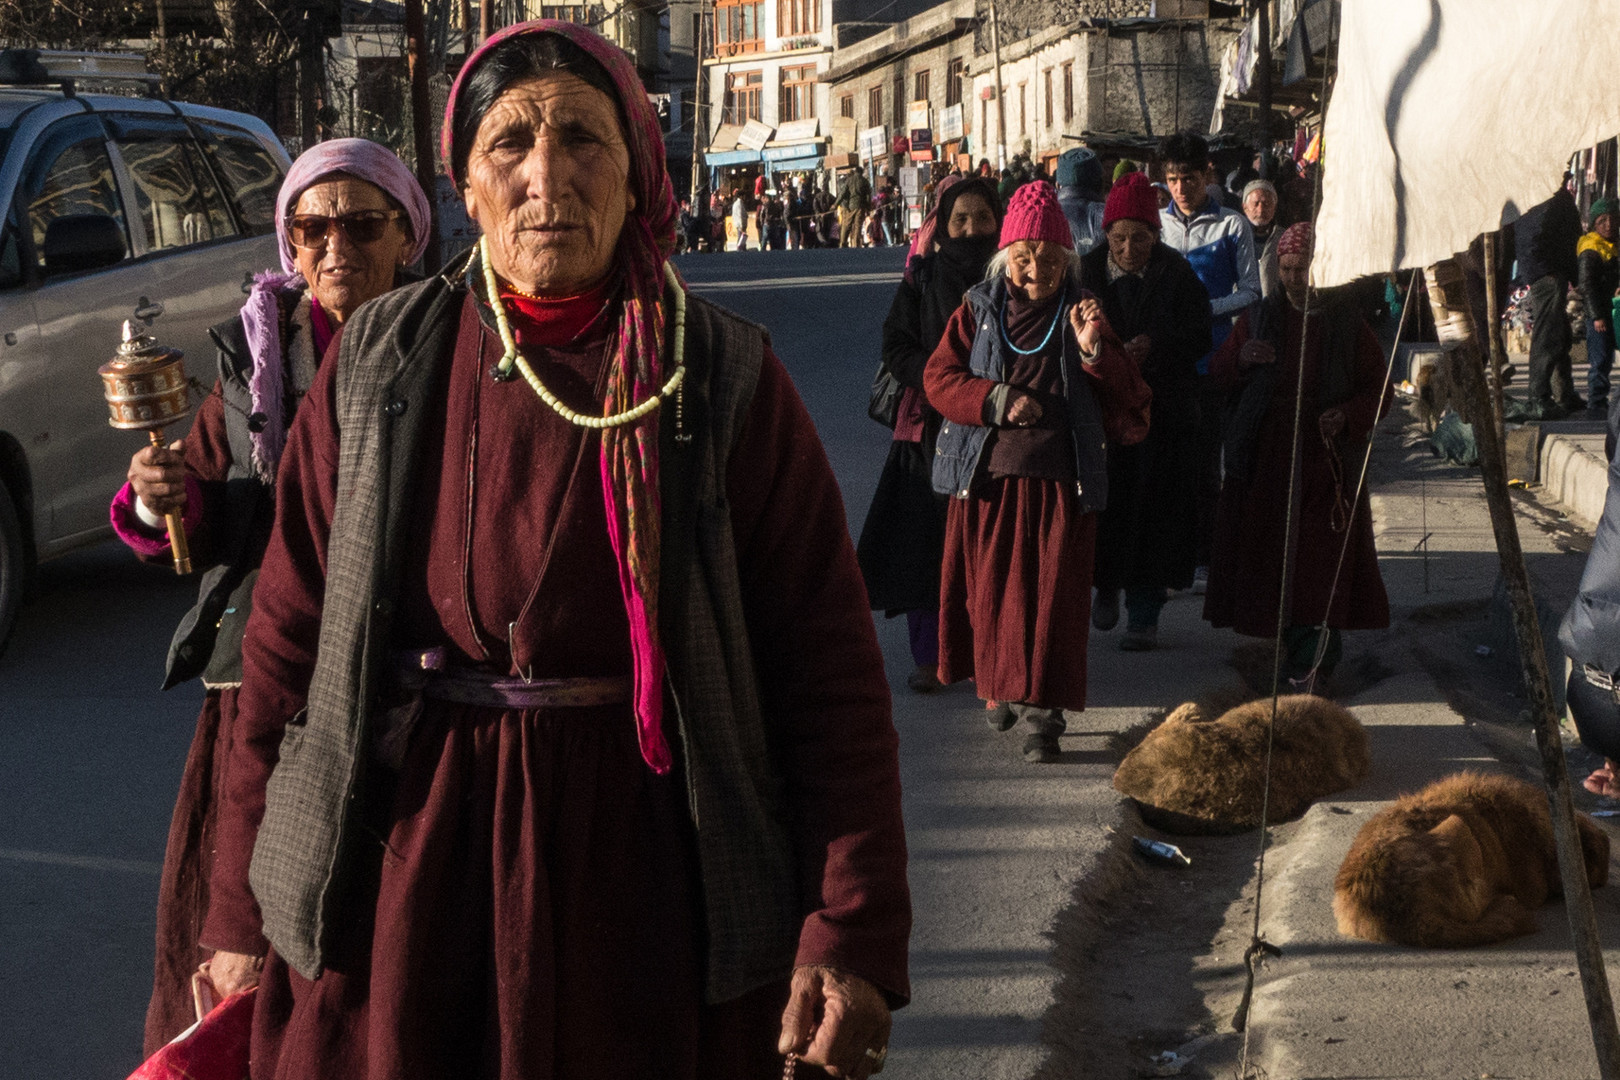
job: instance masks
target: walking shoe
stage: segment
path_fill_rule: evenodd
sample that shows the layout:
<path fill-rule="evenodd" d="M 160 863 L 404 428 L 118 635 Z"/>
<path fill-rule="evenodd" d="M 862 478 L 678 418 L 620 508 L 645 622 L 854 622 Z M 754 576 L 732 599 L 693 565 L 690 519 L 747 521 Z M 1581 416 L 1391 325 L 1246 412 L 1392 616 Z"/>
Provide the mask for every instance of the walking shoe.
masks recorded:
<path fill-rule="evenodd" d="M 1208 566 L 1197 566 L 1195 570 L 1190 592 L 1194 595 L 1203 595 L 1207 592 L 1208 574 Z"/>
<path fill-rule="evenodd" d="M 1098 589 L 1096 598 L 1093 604 L 1091 620 L 1094 628 L 1100 631 L 1109 631 L 1118 624 L 1120 613 L 1120 598 L 1118 589 Z"/>
<path fill-rule="evenodd" d="M 1587 417 L 1594 419 L 1606 419 L 1609 408 L 1609 402 L 1605 399 L 1594 398 L 1589 401 L 1586 410 Z"/>
<path fill-rule="evenodd" d="M 1156 625 L 1145 627 L 1134 627 L 1128 628 L 1120 644 L 1120 650 L 1125 651 L 1148 651 L 1154 649 L 1156 645 Z"/>
<path fill-rule="evenodd" d="M 1061 752 L 1057 734 L 1029 734 L 1023 745 L 1023 755 L 1026 762 L 1045 764 L 1056 763 L 1061 760 Z"/>
<path fill-rule="evenodd" d="M 985 704 L 986 708 L 986 721 L 991 728 L 999 732 L 1005 732 L 1011 729 L 1016 722 L 1016 717 L 1009 703 L 987 700 Z"/>
<path fill-rule="evenodd" d="M 907 684 L 910 690 L 919 694 L 930 694 L 943 689 L 944 685 L 938 678 L 936 668 L 919 666 L 907 676 Z"/>
<path fill-rule="evenodd" d="M 1584 412 L 1587 407 L 1587 401 L 1572 391 L 1566 396 L 1559 399 L 1559 403 L 1569 414 L 1576 414 Z"/>

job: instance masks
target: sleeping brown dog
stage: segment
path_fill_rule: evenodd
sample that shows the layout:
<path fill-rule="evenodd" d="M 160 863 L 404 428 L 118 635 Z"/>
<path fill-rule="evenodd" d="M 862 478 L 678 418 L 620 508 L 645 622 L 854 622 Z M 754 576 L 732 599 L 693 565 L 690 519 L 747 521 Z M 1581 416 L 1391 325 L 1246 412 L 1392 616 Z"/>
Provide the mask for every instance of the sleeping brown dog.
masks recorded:
<path fill-rule="evenodd" d="M 1551 821 L 1545 791 L 1524 781 L 1502 776 L 1462 773 L 1442 779 L 1384 809 L 1363 826 L 1341 866 L 1335 885 L 1334 911 L 1340 933 L 1362 939 L 1424 947 L 1463 947 L 1485 945 L 1536 931 L 1535 910 L 1561 892 Z M 1608 877 L 1609 838 L 1585 813 L 1576 815 L 1589 883 L 1594 887 L 1604 885 Z"/>
<path fill-rule="evenodd" d="M 1165 831 L 1182 834 L 1231 833 L 1261 825 L 1267 733 L 1271 715 L 1270 697 L 1244 703 L 1211 718 L 1199 704 L 1188 702 L 1175 710 L 1123 759 L 1113 778 L 1114 788 L 1138 801 L 1144 820 Z M 1338 704 L 1312 695 L 1290 695 L 1279 698 L 1272 752 L 1272 779 L 1268 817 L 1273 824 L 1299 817 L 1315 800 L 1356 785 L 1369 771 L 1367 734 L 1352 714 Z"/>

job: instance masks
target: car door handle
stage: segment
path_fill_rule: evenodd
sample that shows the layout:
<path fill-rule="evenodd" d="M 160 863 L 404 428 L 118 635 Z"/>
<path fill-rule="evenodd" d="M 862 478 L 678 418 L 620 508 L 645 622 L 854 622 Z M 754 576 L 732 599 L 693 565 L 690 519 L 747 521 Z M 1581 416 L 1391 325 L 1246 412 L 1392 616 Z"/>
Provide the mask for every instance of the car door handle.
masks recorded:
<path fill-rule="evenodd" d="M 164 305 L 160 302 L 151 301 L 145 296 L 141 296 L 133 313 L 135 317 L 148 323 L 164 314 Z"/>

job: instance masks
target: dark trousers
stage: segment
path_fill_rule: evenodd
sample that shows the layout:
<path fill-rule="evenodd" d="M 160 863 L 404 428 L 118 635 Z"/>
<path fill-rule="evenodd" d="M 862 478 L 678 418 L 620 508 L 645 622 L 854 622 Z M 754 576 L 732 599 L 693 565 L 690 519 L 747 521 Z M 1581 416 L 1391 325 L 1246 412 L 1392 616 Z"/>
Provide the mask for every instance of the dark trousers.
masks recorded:
<path fill-rule="evenodd" d="M 1587 356 L 1589 368 L 1588 376 L 1589 404 L 1596 405 L 1607 402 L 1610 396 L 1611 374 L 1615 345 L 1612 323 L 1605 320 L 1607 328 L 1601 331 L 1593 329 L 1589 320 L 1586 333 Z"/>
<path fill-rule="evenodd" d="M 1199 412 L 1196 440 L 1196 453 L 1198 457 L 1196 566 L 1208 567 L 1211 563 L 1216 513 L 1221 489 L 1221 455 L 1222 451 L 1221 420 L 1227 392 L 1212 375 L 1199 375 L 1198 380 Z"/>
<path fill-rule="evenodd" d="M 1572 378 L 1570 353 L 1572 342 L 1566 310 L 1568 283 L 1556 275 L 1546 275 L 1532 282 L 1530 294 L 1532 326 L 1529 360 L 1529 377 L 1528 390 L 1531 401 L 1549 398 L 1568 405 L 1575 394 Z"/>

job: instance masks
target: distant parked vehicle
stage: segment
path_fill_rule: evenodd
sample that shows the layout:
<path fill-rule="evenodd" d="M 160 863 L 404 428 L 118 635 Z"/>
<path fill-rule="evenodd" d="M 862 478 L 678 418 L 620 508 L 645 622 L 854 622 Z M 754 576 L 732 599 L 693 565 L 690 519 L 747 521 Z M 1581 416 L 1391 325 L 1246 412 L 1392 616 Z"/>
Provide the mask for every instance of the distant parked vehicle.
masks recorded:
<path fill-rule="evenodd" d="M 137 56 L 0 50 L 0 374 L 0 645 L 4 642 L 37 562 L 110 536 L 108 505 L 140 440 L 110 427 L 96 368 L 112 356 L 124 320 L 137 320 L 163 343 L 185 350 L 188 374 L 210 386 L 216 374 L 208 328 L 235 315 L 255 271 L 279 265 L 274 228 L 275 200 L 290 157 L 267 125 L 253 116 L 158 98 L 77 93 L 79 82 L 153 82 Z"/>

